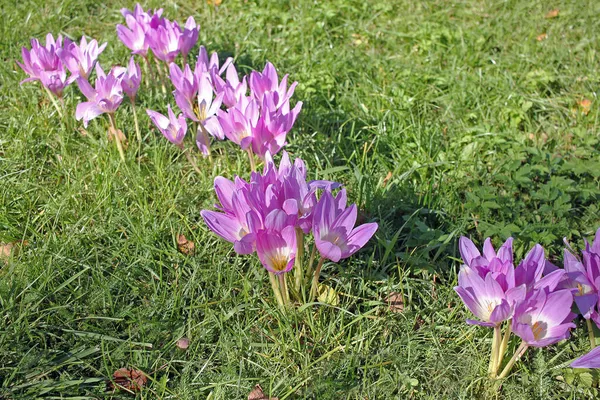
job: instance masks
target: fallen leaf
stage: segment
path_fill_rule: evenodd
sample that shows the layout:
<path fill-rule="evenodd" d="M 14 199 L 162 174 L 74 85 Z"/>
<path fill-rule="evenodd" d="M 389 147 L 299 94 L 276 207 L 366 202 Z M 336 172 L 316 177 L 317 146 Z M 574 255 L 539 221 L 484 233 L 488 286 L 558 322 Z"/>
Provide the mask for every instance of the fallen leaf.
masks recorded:
<path fill-rule="evenodd" d="M 339 305 L 339 297 L 337 293 L 334 289 L 327 285 L 323 284 L 318 284 L 318 294 L 317 301 L 334 306 Z"/>
<path fill-rule="evenodd" d="M 391 171 L 389 171 L 384 179 L 382 183 L 382 187 L 386 187 L 387 184 L 392 177 L 393 175 Z"/>
<path fill-rule="evenodd" d="M 588 99 L 583 99 L 577 103 L 580 107 L 581 111 L 584 115 L 587 115 L 590 111 L 592 102 Z"/>
<path fill-rule="evenodd" d="M 359 46 L 364 43 L 365 44 L 369 43 L 368 42 L 368 39 L 361 35 L 356 33 L 354 33 L 350 36 L 352 36 L 352 44 L 355 46 Z"/>
<path fill-rule="evenodd" d="M 545 18 L 550 19 L 558 17 L 559 13 L 559 9 L 554 9 L 550 11 L 545 15 Z"/>
<path fill-rule="evenodd" d="M 186 350 L 189 346 L 189 339 L 186 337 L 182 337 L 176 342 L 176 346 L 180 349 L 182 350 Z"/>
<path fill-rule="evenodd" d="M 145 373 L 139 370 L 131 368 L 121 368 L 114 372 L 113 376 L 113 380 L 108 385 L 109 390 L 121 389 L 134 392 L 139 391 L 146 385 L 147 381 L 147 377 Z"/>
<path fill-rule="evenodd" d="M 547 34 L 545 33 L 543 33 L 539 35 L 536 38 L 537 41 L 542 41 L 546 39 L 547 39 Z"/>
<path fill-rule="evenodd" d="M 110 141 L 114 140 L 114 136 L 117 134 L 121 142 L 123 149 L 126 150 L 128 146 L 128 143 L 127 138 L 123 132 L 119 129 L 114 129 L 111 125 L 109 128 L 109 141 Z"/>
<path fill-rule="evenodd" d="M 221 5 L 222 1 L 223 0 L 207 0 L 207 4 L 216 7 Z"/>
<path fill-rule="evenodd" d="M 404 300 L 402 294 L 397 292 L 392 292 L 386 297 L 385 301 L 388 305 L 390 311 L 394 313 L 402 313 L 404 310 Z"/>
<path fill-rule="evenodd" d="M 182 233 L 178 237 L 177 241 L 177 245 L 180 252 L 184 254 L 189 255 L 193 254 L 195 249 L 195 245 L 193 241 L 189 241 Z"/>
<path fill-rule="evenodd" d="M 21 247 L 28 246 L 28 240 L 24 240 L 22 241 L 18 241 L 7 243 L 0 243 L 0 260 L 4 261 L 4 263 L 8 263 L 9 258 L 12 256 L 16 256 L 19 252 Z"/>
<path fill-rule="evenodd" d="M 259 384 L 257 384 L 248 396 L 248 400 L 278 400 L 278 398 L 276 397 L 270 397 L 266 395 L 265 394 L 263 390 Z"/>

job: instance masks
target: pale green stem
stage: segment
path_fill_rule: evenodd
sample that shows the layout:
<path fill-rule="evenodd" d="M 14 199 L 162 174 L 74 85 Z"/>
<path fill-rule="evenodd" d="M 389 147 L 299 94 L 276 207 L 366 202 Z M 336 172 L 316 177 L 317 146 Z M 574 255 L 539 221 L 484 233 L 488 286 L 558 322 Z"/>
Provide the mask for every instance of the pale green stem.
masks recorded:
<path fill-rule="evenodd" d="M 310 296 L 313 301 L 317 298 L 318 292 L 318 286 L 320 274 L 325 258 L 321 257 L 316 268 L 313 278 L 312 282 L 311 291 L 311 296 Z"/>
<path fill-rule="evenodd" d="M 310 282 L 312 280 L 312 276 L 314 260 L 315 258 L 317 249 L 315 244 L 313 244 L 313 245 L 309 260 L 307 267 L 306 274 L 305 276 L 306 282 Z"/>
<path fill-rule="evenodd" d="M 590 319 L 586 320 L 586 321 L 588 332 L 589 339 L 590 341 L 591 349 L 594 349 L 596 346 L 595 336 L 594 334 L 592 321 Z"/>
<path fill-rule="evenodd" d="M 491 365 L 492 367 L 490 373 L 490 378 L 495 378 L 497 375 L 499 355 L 501 345 L 502 337 L 500 324 L 494 327 L 492 347 L 491 356 Z"/>
<path fill-rule="evenodd" d="M 304 234 L 300 227 L 296 227 L 296 233 L 297 251 L 296 255 L 294 268 L 295 288 L 298 293 L 299 297 L 304 296 L 300 293 L 302 292 L 303 270 L 302 270 L 304 255 Z"/>
<path fill-rule="evenodd" d="M 146 62 L 146 64 L 148 67 L 150 78 L 150 79 L 155 80 L 156 80 L 156 77 L 152 66 L 147 56 L 145 56 L 143 57 Z M 145 82 L 148 84 L 148 81 Z"/>
<path fill-rule="evenodd" d="M 528 347 L 528 345 L 524 342 L 522 342 L 509 361 L 501 373 L 497 378 L 498 379 L 502 379 L 506 377 L 512 368 L 515 362 L 524 354 Z"/>
<path fill-rule="evenodd" d="M 286 280 L 285 274 L 279 274 L 278 277 L 281 294 L 285 305 L 289 305 L 290 303 L 289 293 Z"/>
<path fill-rule="evenodd" d="M 248 153 L 251 169 L 251 171 L 254 172 L 256 171 L 256 164 L 254 159 L 254 155 L 253 151 L 251 147 L 248 147 L 247 151 L 247 155 Z"/>
<path fill-rule="evenodd" d="M 189 149 L 184 149 L 186 150 L 183 150 L 185 155 L 186 155 L 187 160 L 189 161 L 193 168 L 199 175 L 203 175 L 202 171 L 200 170 L 195 161 L 193 157 L 190 153 Z"/>
<path fill-rule="evenodd" d="M 271 272 L 268 272 L 271 285 L 277 302 L 279 306 L 283 308 L 284 304 L 283 300 L 275 274 Z"/>
<path fill-rule="evenodd" d="M 61 119 L 64 117 L 64 116 L 60 108 L 60 107 L 56 101 L 55 97 L 49 89 L 44 86 L 44 88 L 50 99 L 57 112 Z"/>
<path fill-rule="evenodd" d="M 507 327 L 505 332 L 500 346 L 498 359 L 495 368 L 497 372 L 500 367 L 503 359 L 507 348 L 509 339 L 512 332 L 512 319 L 507 320 Z"/>
<path fill-rule="evenodd" d="M 134 122 L 136 131 L 136 135 L 139 143 L 143 142 L 142 141 L 142 137 L 140 131 L 139 126 L 136 109 L 135 102 L 136 101 L 132 98 L 130 98 L 131 103 L 132 105 L 132 109 L 134 118 Z"/>
<path fill-rule="evenodd" d="M 121 140 L 116 127 L 116 123 L 115 118 L 113 113 L 108 113 L 110 123 L 113 129 L 114 138 L 122 161 L 125 162 L 125 158 Z"/>

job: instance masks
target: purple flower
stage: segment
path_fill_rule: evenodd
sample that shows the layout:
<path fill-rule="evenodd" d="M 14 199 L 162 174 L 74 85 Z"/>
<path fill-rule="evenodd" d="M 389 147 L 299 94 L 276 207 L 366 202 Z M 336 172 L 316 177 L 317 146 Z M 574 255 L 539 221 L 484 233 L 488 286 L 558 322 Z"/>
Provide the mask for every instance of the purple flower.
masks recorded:
<path fill-rule="evenodd" d="M 377 223 L 367 223 L 354 228 L 357 217 L 357 206 L 354 204 L 346 208 L 346 198 L 343 188 L 335 199 L 329 191 L 324 191 L 313 211 L 313 232 L 316 246 L 321 256 L 335 262 L 350 256 L 363 247 L 374 234 L 378 227 Z"/>
<path fill-rule="evenodd" d="M 135 54 L 138 54 L 146 58 L 149 45 L 146 36 L 146 31 L 143 25 L 131 14 L 125 15 L 127 27 L 120 24 L 117 25 L 117 35 L 121 42 Z"/>
<path fill-rule="evenodd" d="M 202 73 L 208 72 L 211 76 L 215 75 L 221 75 L 228 67 L 232 63 L 233 59 L 231 57 L 227 58 L 221 67 L 219 67 L 219 61 L 218 54 L 214 51 L 209 59 L 208 52 L 204 46 L 200 46 L 198 58 L 196 63 L 194 73 L 199 77 Z"/>
<path fill-rule="evenodd" d="M 115 67 L 106 75 L 99 64 L 96 64 L 96 75 L 95 88 L 93 88 L 87 80 L 81 77 L 76 80 L 81 91 L 89 101 L 78 104 L 76 110 L 76 119 L 79 120 L 83 119 L 84 125 L 86 128 L 89 121 L 104 113 L 113 114 L 121 103 L 123 99 L 123 92 L 121 83 L 123 71 L 122 67 Z"/>
<path fill-rule="evenodd" d="M 162 25 L 148 31 L 146 38 L 152 51 L 157 58 L 169 64 L 172 63 L 180 52 L 179 43 L 181 35 L 181 31 L 180 28 L 176 22 L 172 22 L 166 19 L 162 19 Z"/>
<path fill-rule="evenodd" d="M 459 285 L 453 288 L 461 298 L 466 306 L 480 321 L 467 320 L 467 323 L 490 327 L 497 326 L 502 322 L 511 318 L 513 313 L 515 304 L 524 299 L 526 294 L 524 285 L 516 287 L 509 285 L 503 287 L 495 278 L 494 274 L 488 273 L 484 276 L 480 275 L 479 271 L 467 265 L 463 265 L 459 273 L 458 280 Z M 503 278 L 501 282 L 506 281 Z"/>
<path fill-rule="evenodd" d="M 537 290 L 527 299 L 519 303 L 515 309 L 512 325 L 513 332 L 524 341 L 527 345 L 537 347 L 544 347 L 568 338 L 570 334 L 569 330 L 576 327 L 572 322 L 576 315 L 571 312 L 573 300 L 573 296 L 570 290 L 566 289 L 548 293 L 544 290 Z"/>
<path fill-rule="evenodd" d="M 141 82 L 141 73 L 140 66 L 134 61 L 134 57 L 131 57 L 128 65 L 127 69 L 123 68 L 122 80 L 121 81 L 123 91 L 130 99 L 133 102 L 135 98 Z"/>
<path fill-rule="evenodd" d="M 268 61 L 262 73 L 255 71 L 252 72 L 250 76 L 250 88 L 253 96 L 262 103 L 264 95 L 268 93 L 272 94 L 275 107 L 280 108 L 290 99 L 294 92 L 297 82 L 292 83 L 289 89 L 287 87 L 287 79 L 288 75 L 284 76 L 280 84 L 276 68 Z"/>
<path fill-rule="evenodd" d="M 219 74 L 212 74 L 212 81 L 216 94 L 223 93 L 223 104 L 229 108 L 233 107 L 246 95 L 247 87 L 246 77 L 244 76 L 240 82 L 237 71 L 233 64 L 229 64 L 226 70 L 226 80 L 222 79 Z"/>
<path fill-rule="evenodd" d="M 107 42 L 98 47 L 98 43 L 94 38 L 88 43 L 85 37 L 81 37 L 80 46 L 73 42 L 66 43 L 63 49 L 58 49 L 58 54 L 62 61 L 72 74 L 68 81 L 70 83 L 74 81 L 79 77 L 86 79 L 88 78 L 97 61 L 98 57 L 106 47 Z"/>
<path fill-rule="evenodd" d="M 262 106 L 260 110 L 260 118 L 254 130 L 253 137 L 253 152 L 263 159 L 267 151 L 271 154 L 277 154 L 286 143 L 287 134 L 291 129 L 302 107 L 302 102 L 298 102 L 294 108 L 290 112 L 289 107 L 289 102 L 286 101 L 281 108 L 276 108 L 273 98 L 273 94 L 270 93 L 263 96 Z"/>
<path fill-rule="evenodd" d="M 53 35 L 49 33 L 46 37 L 46 45 L 42 47 L 37 39 L 31 39 L 31 51 L 23 46 L 22 53 L 23 63 L 17 62 L 20 67 L 30 76 L 21 82 L 21 84 L 29 81 L 40 80 L 43 86 L 45 87 L 58 97 L 62 97 L 63 90 L 68 84 L 66 73 L 64 65 L 59 56 L 59 53 L 63 46 L 63 38 L 59 34 L 55 42 Z"/>
<path fill-rule="evenodd" d="M 237 144 L 244 150 L 248 149 L 253 144 L 253 137 L 258 123 L 259 115 L 259 107 L 257 101 L 254 99 L 247 100 L 244 96 L 234 107 L 228 109 L 227 111 L 221 110 L 218 111 L 218 118 L 224 134 L 228 139 Z"/>
<path fill-rule="evenodd" d="M 194 18 L 190 16 L 186 22 L 183 32 L 181 34 L 180 39 L 179 48 L 184 57 L 186 58 L 192 48 L 196 43 L 198 39 L 199 32 L 199 28 L 196 24 Z"/>
<path fill-rule="evenodd" d="M 183 141 L 187 131 L 187 126 L 185 118 L 180 114 L 177 118 L 168 104 L 168 118 L 157 112 L 151 110 L 147 110 L 147 113 L 154 124 L 160 131 L 170 142 L 183 149 Z"/>
<path fill-rule="evenodd" d="M 596 347 L 588 353 L 578 358 L 572 362 L 570 366 L 573 368 L 586 368 L 595 369 L 600 368 L 600 347 Z"/>
<path fill-rule="evenodd" d="M 257 254 L 263 266 L 269 271 L 277 275 L 289 272 L 293 267 L 297 250 L 296 233 L 294 226 L 287 226 L 280 231 L 282 232 L 261 230 L 256 236 L 256 248 Z"/>

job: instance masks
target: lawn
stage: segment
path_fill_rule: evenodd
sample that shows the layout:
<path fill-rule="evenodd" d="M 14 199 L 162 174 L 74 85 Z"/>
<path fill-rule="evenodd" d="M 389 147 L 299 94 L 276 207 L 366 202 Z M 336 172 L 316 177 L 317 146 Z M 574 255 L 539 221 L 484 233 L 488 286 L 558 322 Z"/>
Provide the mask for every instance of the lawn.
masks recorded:
<path fill-rule="evenodd" d="M 164 7 L 167 17 L 183 21 L 191 14 L 201 26 L 199 42 L 224 59 L 230 55 L 243 73 L 262 69 L 268 60 L 298 84 L 293 100 L 305 103 L 288 140 L 287 152 L 306 161 L 309 178 L 342 181 L 351 201 L 358 203 L 361 221 L 380 223 L 375 237 L 353 258 L 323 266 L 324 281 L 339 292 L 339 305 L 316 304 L 282 312 L 272 298 L 267 274 L 256 257 L 243 257 L 206 228 L 199 211 L 214 208 L 213 177 L 249 176 L 247 155 L 227 142 L 216 143 L 213 163 L 197 154 L 202 175 L 195 173 L 181 153 L 158 133 L 145 113 L 146 107 L 164 112 L 172 97 L 142 84 L 137 106 L 144 143 L 136 143 L 130 106 L 125 101 L 116 116 L 122 130 L 132 139 L 124 164 L 107 136 L 106 118 L 94 119 L 86 130 L 75 118 L 75 106 L 84 98 L 74 84 L 66 90 L 66 116 L 61 119 L 37 83 L 18 84 L 25 76 L 15 61 L 31 38 L 60 33 L 78 40 L 83 34 L 109 44 L 98 60 L 106 67 L 128 62 L 130 51 L 117 40 L 115 25 L 124 21 L 118 9 L 132 2 L 80 0 L 4 1 L 0 6 L 0 97 L 0 244 L 22 242 L 10 256 L 0 259 L 0 398 L 132 398 L 125 391 L 107 392 L 107 382 L 119 368 L 135 368 L 148 374 L 148 382 L 135 396 L 141 399 L 244 399 L 256 384 L 278 399 L 328 399 L 587 398 L 598 393 L 596 375 L 567 368 L 571 360 L 589 351 L 585 322 L 580 320 L 571 340 L 528 352 L 499 389 L 486 378 L 492 330 L 464 324 L 469 314 L 453 290 L 461 262 L 457 242 L 464 234 L 480 245 L 489 235 L 497 245 L 513 235 L 517 260 L 535 243 L 542 244 L 550 261 L 562 266 L 563 236 L 580 249 L 600 225 L 600 115 L 598 111 L 600 2 L 588 0 L 543 1 L 439 0 L 223 1 L 219 8 L 202 1 L 146 2 L 143 7 Z M 192 255 L 177 249 L 180 233 L 196 244 Z M 403 306 L 390 309 L 385 299 L 394 292 L 402 295 Z M 190 339 L 186 350 L 176 344 L 183 337 Z"/>

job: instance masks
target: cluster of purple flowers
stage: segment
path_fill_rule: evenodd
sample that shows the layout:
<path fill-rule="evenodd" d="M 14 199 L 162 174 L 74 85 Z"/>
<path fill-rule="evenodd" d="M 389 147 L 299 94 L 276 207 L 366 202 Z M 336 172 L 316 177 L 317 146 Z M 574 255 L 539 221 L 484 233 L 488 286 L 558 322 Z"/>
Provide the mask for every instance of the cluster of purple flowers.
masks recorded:
<path fill-rule="evenodd" d="M 124 8 L 121 11 L 127 26 L 117 24 L 117 34 L 122 43 L 131 50 L 133 54 L 138 54 L 147 60 L 149 49 L 156 58 L 168 64 L 172 63 L 181 52 L 185 60 L 198 39 L 199 29 L 193 17 L 189 17 L 183 28 L 175 21 L 170 21 L 162 16 L 163 9 L 143 11 L 145 10 L 137 3 L 133 11 Z"/>
<path fill-rule="evenodd" d="M 285 151 L 278 169 L 267 152 L 264 173 L 253 172 L 249 182 L 237 176 L 233 182 L 223 177 L 215 178 L 215 191 L 220 203 L 214 206 L 220 211 L 203 210 L 201 214 L 209 228 L 220 237 L 232 243 L 237 254 L 251 254 L 255 252 L 262 264 L 270 273 L 280 276 L 280 288 L 285 302 L 287 291 L 283 275 L 295 268 L 298 277 L 297 285 L 302 286 L 303 276 L 317 283 L 323 261 L 327 259 L 336 262 L 353 254 L 365 245 L 377 229 L 377 223 L 369 223 L 354 227 L 357 219 L 357 208 L 355 204 L 347 206 L 346 191 L 342 187 L 335 196 L 332 192 L 340 187 L 338 183 L 327 181 L 307 181 L 305 163 L 297 157 L 292 165 Z M 305 252 L 306 236 L 313 235 L 315 248 L 322 255 L 319 264 L 312 277 L 312 265 L 303 266 L 296 261 Z M 301 291 L 302 287 L 296 287 L 297 291 Z"/>
<path fill-rule="evenodd" d="M 219 140 L 227 138 L 249 153 L 252 165 L 254 153 L 264 160 L 267 153 L 273 155 L 279 152 L 286 143 L 286 137 L 296 120 L 303 104 L 299 101 L 291 110 L 289 103 L 297 82 L 287 88 L 287 74 L 280 83 L 276 68 L 268 62 L 262 72 L 252 71 L 249 77 L 240 78 L 232 60 L 228 59 L 220 67 L 217 53 L 213 53 L 209 60 L 207 50 L 201 46 L 199 56 L 193 71 L 187 63 L 182 70 L 174 63 L 170 64 L 170 79 L 175 89 L 173 93 L 177 105 L 182 112 L 183 116 L 197 124 L 196 143 L 201 152 L 205 155 L 210 154 L 209 135 Z M 186 125 L 179 124 L 179 142 L 174 142 L 169 134 L 172 129 L 164 129 L 165 124 L 157 124 L 157 118 L 168 118 L 148 109 L 148 113 L 159 129 L 170 141 L 180 146 L 184 136 Z M 169 118 L 171 128 L 177 125 L 180 117 L 173 114 Z"/>
<path fill-rule="evenodd" d="M 36 38 L 31 40 L 31 49 L 22 48 L 22 56 L 23 62 L 17 64 L 30 76 L 20 83 L 39 80 L 43 86 L 58 98 L 62 98 L 64 89 L 71 83 L 79 78 L 87 79 L 93 68 L 99 55 L 106 47 L 106 43 L 99 46 L 97 40 L 92 40 L 88 43 L 84 36 L 79 44 L 59 35 L 56 40 L 50 32 L 46 37 L 46 43 L 43 47 Z M 67 78 L 67 71 L 71 72 L 71 76 Z"/>
<path fill-rule="evenodd" d="M 507 339 L 511 332 L 520 338 L 522 342 L 519 352 L 523 353 L 527 347 L 544 347 L 569 338 L 571 329 L 576 327 L 573 321 L 576 316 L 571 310 L 574 302 L 585 319 L 592 320 L 599 326 L 600 318 L 598 313 L 600 280 L 600 230 L 598 230 L 593 245 L 587 243 L 581 260 L 566 248 L 564 256 L 564 269 L 559 269 L 545 258 L 544 249 L 539 244 L 534 246 L 515 269 L 513 261 L 512 237 L 508 239 L 496 252 L 489 238 L 485 240 L 482 254 L 471 241 L 463 236 L 460 240 L 459 248 L 464 264 L 459 271 L 458 284 L 455 290 L 466 306 L 478 319 L 466 321 L 468 323 L 494 328 L 495 342 L 503 322 L 507 322 Z M 492 347 L 491 374 L 495 377 L 506 347 L 506 342 Z M 588 328 L 593 338 L 592 327 L 588 323 Z M 514 360 L 506 366 L 509 370 Z M 592 338 L 592 347 L 596 345 Z M 507 375 L 503 372 L 500 377 Z"/>

